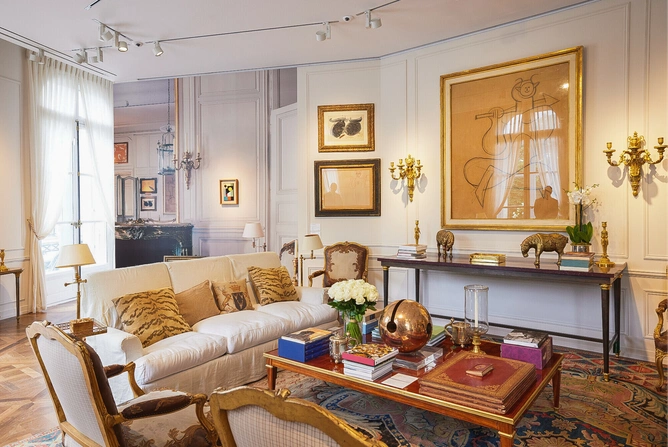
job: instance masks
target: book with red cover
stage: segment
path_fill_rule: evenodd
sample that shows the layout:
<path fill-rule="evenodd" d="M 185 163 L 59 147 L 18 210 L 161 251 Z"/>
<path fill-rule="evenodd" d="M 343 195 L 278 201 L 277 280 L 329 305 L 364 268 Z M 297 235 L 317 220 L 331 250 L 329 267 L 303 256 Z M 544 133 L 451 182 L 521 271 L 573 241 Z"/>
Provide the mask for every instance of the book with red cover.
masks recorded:
<path fill-rule="evenodd" d="M 547 363 L 551 359 L 553 351 L 552 337 L 548 337 L 538 348 L 528 347 L 505 343 L 501 345 L 500 349 L 501 357 L 511 359 L 519 360 L 534 364 L 537 369 L 542 370 Z"/>
<path fill-rule="evenodd" d="M 534 381 L 535 383 L 536 374 L 534 364 L 483 354 L 477 354 L 467 351 L 461 351 L 453 355 L 431 371 L 418 380 L 422 391 L 423 387 L 428 390 L 437 390 L 451 396 L 453 401 L 457 401 L 457 397 L 473 399 L 510 408 Z M 465 372 L 482 363 L 493 365 L 493 370 L 482 378 L 471 376 Z"/>
<path fill-rule="evenodd" d="M 372 366 L 375 366 L 395 357 L 398 353 L 398 349 L 382 344 L 369 343 L 358 345 L 342 353 L 342 358 L 350 361 Z"/>

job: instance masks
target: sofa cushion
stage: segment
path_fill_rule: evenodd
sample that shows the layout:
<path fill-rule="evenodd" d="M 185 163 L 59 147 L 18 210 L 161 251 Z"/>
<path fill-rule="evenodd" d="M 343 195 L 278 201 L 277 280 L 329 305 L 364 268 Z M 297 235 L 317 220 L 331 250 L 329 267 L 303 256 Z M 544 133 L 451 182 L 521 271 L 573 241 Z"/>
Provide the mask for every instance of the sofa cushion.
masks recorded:
<path fill-rule="evenodd" d="M 218 256 L 216 257 L 208 257 L 184 261 L 170 262 L 165 263 L 167 267 L 171 281 L 172 288 L 177 293 L 188 289 L 206 280 L 215 281 L 229 281 L 234 280 L 232 269 L 228 256 Z"/>
<path fill-rule="evenodd" d="M 276 268 L 263 268 L 252 266 L 247 269 L 250 280 L 259 304 L 264 305 L 282 301 L 293 301 L 298 300 L 297 292 L 293 284 L 288 270 L 283 266 Z"/>
<path fill-rule="evenodd" d="M 239 281 L 223 282 L 213 282 L 212 285 L 216 303 L 220 313 L 228 313 L 243 310 L 252 310 L 253 306 L 250 299 L 245 280 L 237 280 Z"/>
<path fill-rule="evenodd" d="M 116 309 L 124 331 L 131 333 L 140 339 L 144 348 L 160 340 L 192 330 L 188 324 L 179 313 L 178 306 L 171 288 L 162 288 L 160 289 L 128 294 L 112 300 Z"/>
<path fill-rule="evenodd" d="M 257 307 L 256 311 L 273 315 L 279 317 L 288 321 L 291 326 L 289 330 L 291 332 L 310 327 L 314 327 L 337 320 L 338 316 L 338 312 L 329 306 L 309 304 L 298 302 L 279 302 Z"/>
<path fill-rule="evenodd" d="M 177 303 L 179 311 L 187 323 L 191 326 L 201 320 L 220 313 L 212 292 L 210 281 L 207 280 L 191 288 L 175 294 L 175 299 Z"/>
<path fill-rule="evenodd" d="M 293 323 L 265 312 L 257 312 L 249 310 L 244 310 L 227 314 L 221 314 L 201 321 L 193 326 L 193 330 L 200 333 L 214 334 L 225 337 L 227 341 L 227 351 L 231 354 L 274 340 L 291 331 Z"/>
<path fill-rule="evenodd" d="M 227 353 L 227 342 L 224 337 L 213 334 L 205 334 L 192 331 L 180 334 L 158 341 L 145 349 L 145 355 L 135 361 L 135 376 L 139 384 L 149 383 L 176 373 L 187 370 L 222 356 Z"/>

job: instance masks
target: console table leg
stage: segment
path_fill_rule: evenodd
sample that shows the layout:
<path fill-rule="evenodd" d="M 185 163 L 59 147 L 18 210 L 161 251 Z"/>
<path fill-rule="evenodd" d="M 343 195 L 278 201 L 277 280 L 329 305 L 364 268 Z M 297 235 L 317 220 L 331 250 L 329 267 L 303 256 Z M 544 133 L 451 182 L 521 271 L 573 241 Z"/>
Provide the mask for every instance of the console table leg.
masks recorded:
<path fill-rule="evenodd" d="M 20 284 L 19 280 L 20 272 L 19 273 L 15 273 L 16 293 L 16 319 L 19 320 L 20 314 Z"/>
<path fill-rule="evenodd" d="M 613 282 L 614 291 L 613 291 L 615 319 L 614 323 L 615 327 L 615 341 L 613 345 L 613 351 L 618 358 L 621 350 L 620 327 L 621 313 L 621 282 L 622 274 Z"/>
<path fill-rule="evenodd" d="M 610 348 L 609 343 L 609 312 L 610 284 L 600 284 L 601 292 L 602 320 L 602 336 L 603 350 L 604 370 L 603 374 L 605 382 L 609 381 L 609 352 Z"/>
<path fill-rule="evenodd" d="M 419 303 L 420 291 L 420 271 L 419 269 L 415 269 L 415 301 Z"/>
<path fill-rule="evenodd" d="M 271 390 L 275 390 L 276 380 L 277 370 L 278 369 L 270 364 L 265 365 L 267 369 L 268 389 Z"/>
<path fill-rule="evenodd" d="M 387 307 L 389 298 L 388 292 L 389 290 L 389 266 L 382 266 L 383 272 L 383 290 L 384 296 L 383 294 L 384 307 Z"/>
<path fill-rule="evenodd" d="M 559 410 L 560 398 L 560 388 L 561 378 L 562 366 L 559 366 L 557 373 L 553 376 L 552 380 L 553 392 L 553 402 L 555 410 Z"/>
<path fill-rule="evenodd" d="M 514 443 L 514 436 L 515 434 L 514 429 L 509 433 L 506 433 L 499 431 L 500 442 L 500 446 L 503 447 L 512 447 Z"/>

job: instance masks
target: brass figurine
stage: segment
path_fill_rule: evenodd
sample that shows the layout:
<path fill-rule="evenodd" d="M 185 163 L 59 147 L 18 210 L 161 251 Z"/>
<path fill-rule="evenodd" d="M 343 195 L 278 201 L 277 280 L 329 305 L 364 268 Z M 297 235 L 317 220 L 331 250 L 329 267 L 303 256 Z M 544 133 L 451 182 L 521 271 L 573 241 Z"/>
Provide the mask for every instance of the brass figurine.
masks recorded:
<path fill-rule="evenodd" d="M 421 232 L 419 228 L 419 220 L 416 220 L 415 223 L 415 228 L 414 233 L 415 243 L 416 247 L 419 243 L 419 240 Z"/>
<path fill-rule="evenodd" d="M 449 257 L 452 258 L 452 250 L 454 243 L 455 239 L 454 234 L 450 231 L 444 229 L 440 229 L 437 233 L 436 237 L 439 259 L 441 255 L 441 247 L 443 247 L 443 254 L 445 258 L 449 253 Z"/>
<path fill-rule="evenodd" d="M 5 251 L 4 249 L 0 249 L 0 272 L 8 271 L 9 270 L 7 266 L 5 265 L 4 261 L 5 255 Z"/>
<path fill-rule="evenodd" d="M 395 169 L 394 162 L 390 162 L 390 169 L 392 180 L 398 180 L 407 179 L 408 196 L 411 203 L 413 200 L 415 182 L 421 175 L 422 166 L 419 159 L 417 160 L 417 164 L 415 164 L 415 160 L 409 153 L 404 166 L 403 159 L 400 159 L 398 164 L 399 172 L 398 177 L 395 177 Z"/>
<path fill-rule="evenodd" d="M 608 236 L 607 226 L 607 222 L 602 222 L 602 226 L 603 228 L 601 232 L 601 242 L 603 250 L 603 254 L 597 264 L 598 264 L 599 268 L 605 269 L 613 267 L 616 264 L 612 261 L 611 261 L 607 254 L 607 248 L 609 243 Z"/>
<path fill-rule="evenodd" d="M 639 136 L 635 131 L 633 135 L 628 137 L 628 149 L 624 150 L 621 154 L 618 161 L 613 161 L 612 156 L 615 151 L 612 147 L 612 142 L 607 142 L 607 150 L 602 151 L 606 154 L 608 164 L 615 167 L 625 165 L 629 167 L 629 174 L 634 198 L 638 195 L 638 191 L 642 174 L 641 169 L 643 164 L 653 165 L 660 163 L 663 159 L 665 150 L 667 146 L 663 144 L 665 138 L 661 137 L 658 138 L 658 145 L 654 146 L 658 153 L 659 157 L 656 161 L 652 161 L 650 151 L 642 148 L 645 144 L 645 140 L 643 136 Z"/>
<path fill-rule="evenodd" d="M 535 251 L 535 261 L 534 263 L 537 269 L 540 264 L 540 256 L 543 252 L 554 251 L 558 252 L 558 258 L 557 265 L 561 266 L 561 259 L 566 245 L 568 241 L 567 237 L 557 233 L 552 233 L 548 234 L 544 233 L 537 233 L 527 237 L 521 244 L 520 246 L 523 257 L 528 257 L 528 252 L 532 247 Z"/>

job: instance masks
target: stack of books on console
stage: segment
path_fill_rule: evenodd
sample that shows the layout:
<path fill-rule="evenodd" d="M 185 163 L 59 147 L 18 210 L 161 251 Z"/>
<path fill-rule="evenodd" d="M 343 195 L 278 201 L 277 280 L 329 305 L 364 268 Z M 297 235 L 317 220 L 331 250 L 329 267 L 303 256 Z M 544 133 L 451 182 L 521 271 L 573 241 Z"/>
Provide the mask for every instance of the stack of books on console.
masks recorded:
<path fill-rule="evenodd" d="M 419 379 L 420 387 L 419 393 L 489 412 L 504 414 L 511 410 L 512 406 L 536 383 L 536 373 L 535 368 L 532 364 L 484 354 L 478 354 L 468 351 L 459 351 Z"/>
<path fill-rule="evenodd" d="M 421 244 L 407 244 L 399 246 L 397 254 L 397 258 L 408 259 L 422 259 L 426 258 L 427 245 Z"/>
<path fill-rule="evenodd" d="M 393 361 L 398 353 L 398 349 L 382 344 L 371 343 L 358 345 L 342 353 L 344 369 L 344 374 L 350 376 L 368 380 L 375 380 L 391 372 Z"/>
<path fill-rule="evenodd" d="M 553 350 L 552 339 L 546 332 L 530 330 L 514 330 L 504 337 L 504 342 L 501 346 L 501 357 L 506 358 L 524 361 L 533 364 L 537 369 L 542 370 L 552 357 Z"/>
<path fill-rule="evenodd" d="M 421 369 L 433 363 L 439 358 L 443 356 L 443 348 L 426 346 L 417 351 L 409 353 L 399 353 L 394 360 L 394 366 L 416 370 Z"/>
<path fill-rule="evenodd" d="M 430 347 L 439 346 L 444 339 L 446 335 L 444 326 L 432 325 L 432 334 L 430 339 L 426 345 Z"/>
<path fill-rule="evenodd" d="M 586 272 L 591 270 L 594 265 L 594 253 L 566 252 L 562 254 L 560 270 L 565 271 L 582 271 Z"/>
<path fill-rule="evenodd" d="M 333 333 L 331 331 L 318 328 L 308 328 L 282 336 L 278 341 L 278 355 L 282 357 L 297 361 L 304 362 L 328 353 L 329 351 L 329 339 Z"/>

